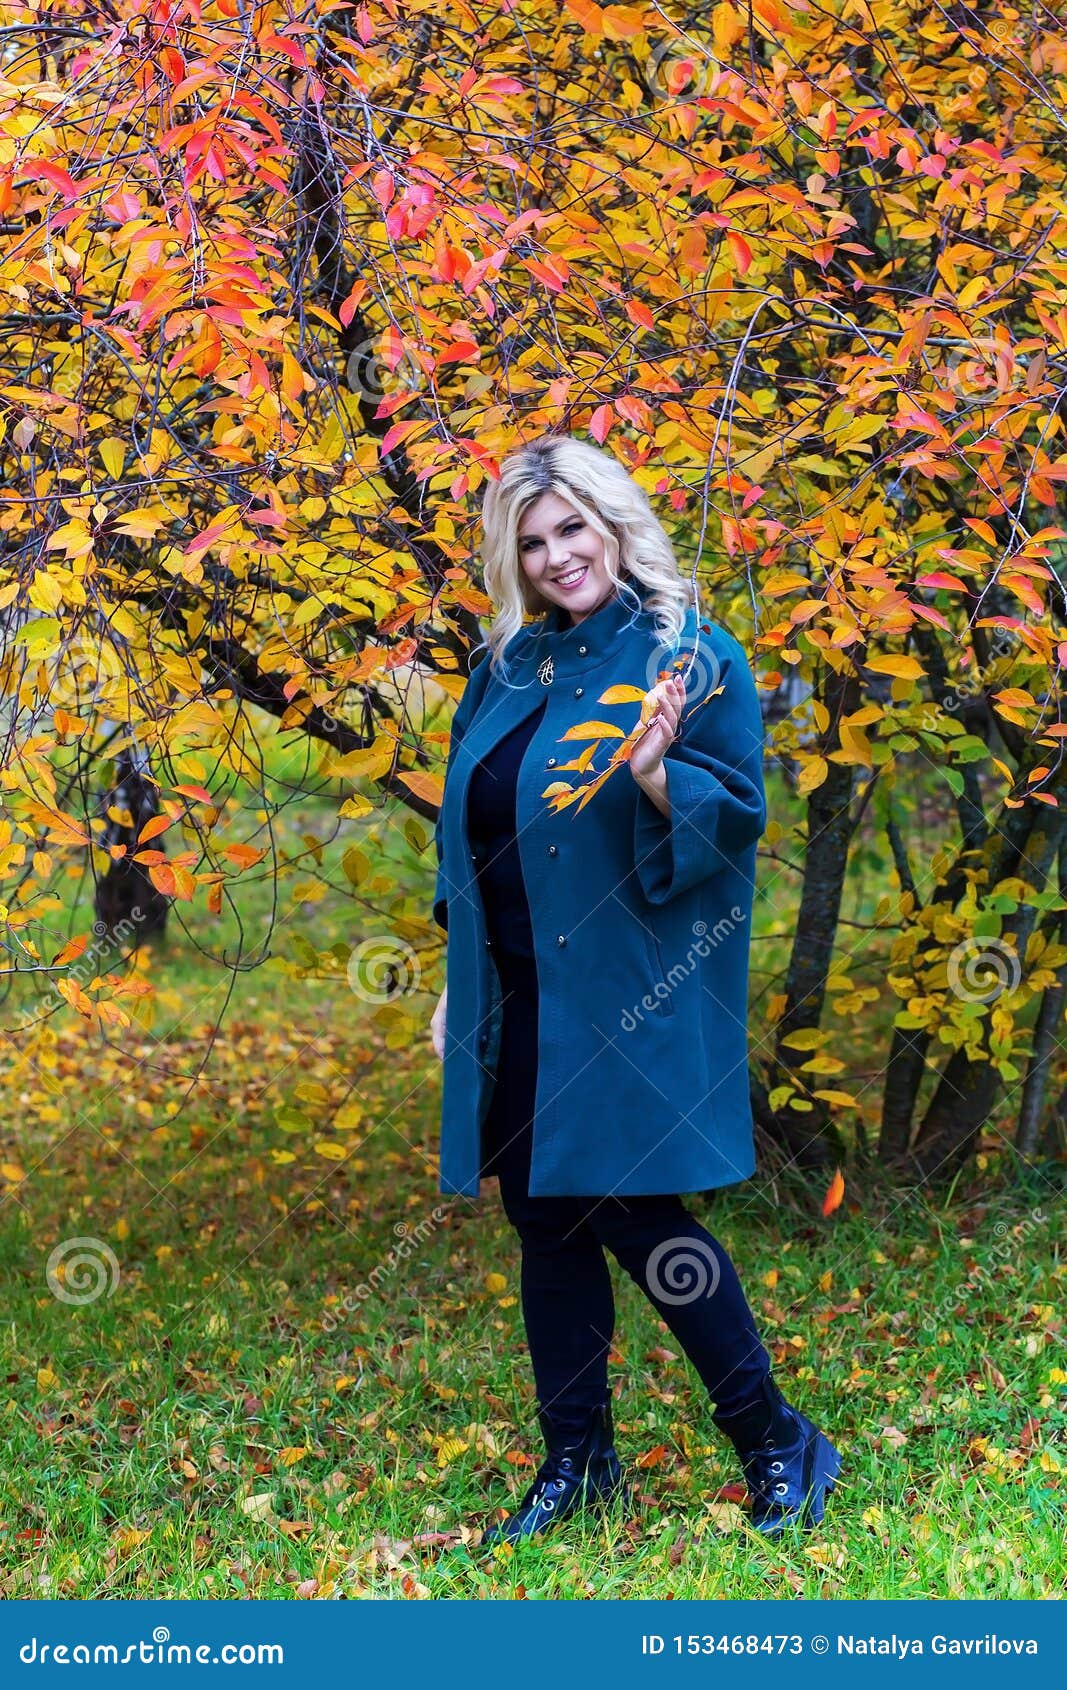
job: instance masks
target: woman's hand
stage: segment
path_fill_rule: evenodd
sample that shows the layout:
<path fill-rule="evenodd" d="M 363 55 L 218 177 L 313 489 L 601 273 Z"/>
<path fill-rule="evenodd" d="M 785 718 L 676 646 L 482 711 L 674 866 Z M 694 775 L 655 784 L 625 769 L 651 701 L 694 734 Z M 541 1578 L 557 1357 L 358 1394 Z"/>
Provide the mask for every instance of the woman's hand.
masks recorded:
<path fill-rule="evenodd" d="M 439 1060 L 443 1061 L 444 1054 L 445 1022 L 447 995 L 447 985 L 442 992 L 430 1022 L 432 1042 L 435 1052 Z"/>
<path fill-rule="evenodd" d="M 685 685 L 680 675 L 674 674 L 654 686 L 646 695 L 642 703 L 640 717 L 646 728 L 628 760 L 631 772 L 639 782 L 654 778 L 661 765 L 665 751 L 676 736 L 685 698 Z"/>

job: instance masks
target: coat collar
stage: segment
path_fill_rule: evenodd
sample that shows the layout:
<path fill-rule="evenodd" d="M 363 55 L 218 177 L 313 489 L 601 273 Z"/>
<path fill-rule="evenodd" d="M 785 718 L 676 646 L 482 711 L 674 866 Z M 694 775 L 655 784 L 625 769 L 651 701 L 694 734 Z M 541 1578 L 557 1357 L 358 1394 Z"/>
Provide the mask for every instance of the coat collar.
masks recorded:
<path fill-rule="evenodd" d="M 639 583 L 631 582 L 624 593 L 616 593 L 603 605 L 576 625 L 572 623 L 564 607 L 553 605 L 532 629 L 531 654 L 534 665 L 539 669 L 551 658 L 552 678 L 573 676 L 587 671 L 612 655 L 623 644 L 627 629 L 647 627 L 646 595 Z M 635 591 L 640 604 L 634 602 Z"/>

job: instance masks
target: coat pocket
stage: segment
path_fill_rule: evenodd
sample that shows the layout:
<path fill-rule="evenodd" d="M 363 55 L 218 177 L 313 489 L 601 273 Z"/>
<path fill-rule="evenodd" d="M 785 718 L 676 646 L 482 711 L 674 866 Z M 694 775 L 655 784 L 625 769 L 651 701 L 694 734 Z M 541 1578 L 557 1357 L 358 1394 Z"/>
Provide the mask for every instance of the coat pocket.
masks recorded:
<path fill-rule="evenodd" d="M 645 946 L 652 992 L 656 1000 L 655 1012 L 662 1016 L 674 1015 L 673 995 L 664 963 L 660 939 L 652 918 L 648 912 L 644 912 L 640 918 L 645 940 Z"/>

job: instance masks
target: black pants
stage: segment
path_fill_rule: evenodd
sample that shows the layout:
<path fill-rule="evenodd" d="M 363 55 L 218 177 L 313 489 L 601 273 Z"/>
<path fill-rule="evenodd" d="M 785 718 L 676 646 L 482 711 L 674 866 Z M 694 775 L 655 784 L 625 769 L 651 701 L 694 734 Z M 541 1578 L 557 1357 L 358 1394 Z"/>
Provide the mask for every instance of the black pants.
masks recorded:
<path fill-rule="evenodd" d="M 522 1244 L 521 1297 L 539 1404 L 563 1424 L 579 1425 L 590 1408 L 608 1401 L 607 1359 L 616 1320 L 611 1282 L 603 1251 L 605 1245 L 652 1303 L 692 1362 L 719 1413 L 732 1414 L 752 1403 L 771 1365 L 734 1267 L 726 1251 L 688 1211 L 678 1196 L 596 1197 L 531 1197 L 528 1192 L 537 1047 L 537 985 L 533 961 L 498 955 L 497 963 L 505 996 L 496 1086 L 484 1134 L 486 1172 L 498 1174 L 503 1207 Z"/>

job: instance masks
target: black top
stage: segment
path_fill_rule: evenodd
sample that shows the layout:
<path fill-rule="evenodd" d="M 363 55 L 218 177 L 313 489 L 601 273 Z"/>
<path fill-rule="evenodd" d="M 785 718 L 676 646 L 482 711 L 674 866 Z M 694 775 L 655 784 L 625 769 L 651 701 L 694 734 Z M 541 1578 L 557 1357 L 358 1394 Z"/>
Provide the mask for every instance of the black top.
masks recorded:
<path fill-rule="evenodd" d="M 491 946 L 495 951 L 525 958 L 533 958 L 533 935 L 516 834 L 516 786 L 521 759 L 543 716 L 546 700 L 496 745 L 486 758 L 476 764 L 468 788 L 468 828 Z"/>

